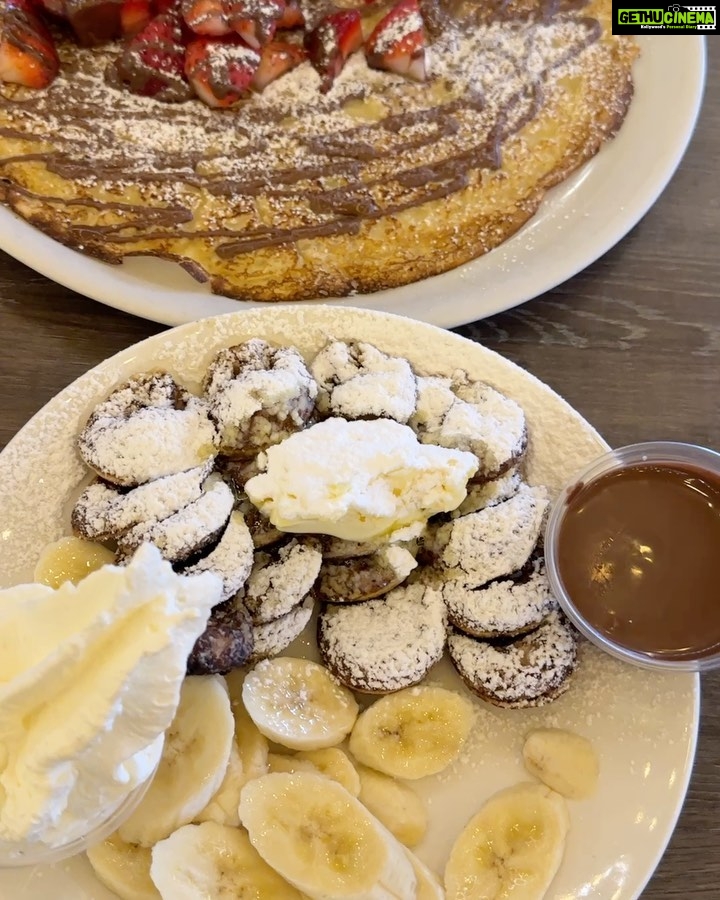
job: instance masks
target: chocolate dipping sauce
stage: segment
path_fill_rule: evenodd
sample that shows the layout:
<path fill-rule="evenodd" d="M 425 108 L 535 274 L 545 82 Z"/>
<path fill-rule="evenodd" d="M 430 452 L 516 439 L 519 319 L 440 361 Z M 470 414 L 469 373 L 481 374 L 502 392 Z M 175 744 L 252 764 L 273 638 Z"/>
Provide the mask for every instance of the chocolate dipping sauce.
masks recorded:
<path fill-rule="evenodd" d="M 589 484 L 581 485 L 568 497 L 566 510 L 559 529 L 557 548 L 557 568 L 571 601 L 587 622 L 614 642 L 625 647 L 670 660 L 702 658 L 720 652 L 720 476 L 683 463 L 637 463 L 604 474 Z"/>

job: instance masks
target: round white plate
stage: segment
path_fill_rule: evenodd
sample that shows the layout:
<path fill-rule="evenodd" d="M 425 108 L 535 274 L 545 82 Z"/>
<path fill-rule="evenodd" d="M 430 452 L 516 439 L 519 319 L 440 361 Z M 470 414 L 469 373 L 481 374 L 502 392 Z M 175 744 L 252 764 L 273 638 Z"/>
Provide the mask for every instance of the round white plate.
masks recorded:
<path fill-rule="evenodd" d="M 322 303 L 389 311 L 444 327 L 453 327 L 511 308 L 550 289 L 582 270 L 610 249 L 645 215 L 667 184 L 679 164 L 694 129 L 701 102 L 705 77 L 705 45 L 703 36 L 676 36 L 671 43 L 663 36 L 639 37 L 642 53 L 634 71 L 636 93 L 619 135 L 579 172 L 549 193 L 536 216 L 510 240 L 480 259 L 445 274 L 396 289 Z M 4 209 L 0 209 L 0 249 L 64 286 L 118 309 L 172 326 L 209 316 L 259 306 L 212 295 L 172 262 L 149 259 L 131 259 L 119 267 L 92 260 L 57 243 Z"/>
<path fill-rule="evenodd" d="M 520 757 L 523 735 L 536 724 L 566 727 L 589 736 L 601 758 L 600 789 L 593 799 L 570 804 L 571 826 L 564 862 L 548 896 L 554 900 L 629 900 L 638 896 L 656 866 L 670 836 L 685 795 L 693 761 L 699 716 L 699 678 L 688 674 L 656 674 L 625 665 L 587 645 L 582 648 L 581 662 L 569 692 L 544 710 L 498 710 L 476 701 L 482 722 L 458 764 L 441 775 L 416 784 L 429 801 L 430 830 L 418 854 L 440 873 L 451 845 L 466 821 L 492 792 L 526 778 Z M 362 310 L 309 308 L 251 310 L 190 325 L 161 334 L 123 352 L 90 371 L 57 396 L 27 424 L 0 455 L 0 587 L 28 579 L 43 545 L 69 532 L 69 502 L 86 473 L 75 451 L 76 435 L 89 411 L 117 382 L 148 368 L 166 368 L 192 387 L 198 383 L 213 352 L 254 335 L 297 346 L 309 356 L 320 348 L 328 335 L 370 341 L 390 352 L 407 356 L 420 371 L 449 373 L 460 365 L 473 377 L 487 380 L 520 402 L 527 415 L 530 438 L 527 478 L 555 490 L 606 446 L 599 436 L 568 404 L 529 374 L 481 346 L 428 325 Z M 0 896 L 23 900 L 107 900 L 112 896 L 96 882 L 84 857 L 51 867 L 0 872 Z M 431 680 L 464 690 L 446 660 L 431 673 Z"/>

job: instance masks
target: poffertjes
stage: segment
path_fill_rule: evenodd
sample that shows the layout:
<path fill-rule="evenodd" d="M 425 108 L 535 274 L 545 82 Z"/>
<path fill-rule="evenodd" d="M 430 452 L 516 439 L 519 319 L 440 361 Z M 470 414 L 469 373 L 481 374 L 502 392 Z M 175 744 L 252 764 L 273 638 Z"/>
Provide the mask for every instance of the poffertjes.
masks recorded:
<path fill-rule="evenodd" d="M 361 17 L 365 48 L 354 51 L 329 87 L 311 58 L 227 108 L 213 108 L 181 91 L 171 102 L 131 93 L 116 64 L 123 47 L 116 42 L 81 48 L 60 23 L 53 32 L 60 60 L 59 75 L 41 91 L 12 83 L 0 85 L 0 200 L 33 225 L 69 247 L 112 264 L 137 255 L 174 260 L 217 293 L 254 301 L 297 300 L 371 292 L 413 282 L 448 270 L 484 254 L 511 236 L 536 212 L 546 191 L 596 154 L 621 126 L 633 93 L 632 66 L 638 52 L 634 39 L 610 34 L 611 0 L 487 0 L 420 0 L 422 44 L 405 75 L 382 68 L 368 50 L 370 35 L 394 3 L 363 4 Z M 327 14 L 325 3 L 305 0 L 305 28 L 288 30 L 286 41 L 300 49 L 314 23 Z"/>

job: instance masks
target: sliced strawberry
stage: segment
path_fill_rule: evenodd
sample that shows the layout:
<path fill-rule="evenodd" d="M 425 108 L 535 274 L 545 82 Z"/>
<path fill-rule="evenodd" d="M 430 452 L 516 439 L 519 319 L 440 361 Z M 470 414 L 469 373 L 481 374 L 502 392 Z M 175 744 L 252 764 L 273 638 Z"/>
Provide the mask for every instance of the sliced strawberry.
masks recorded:
<path fill-rule="evenodd" d="M 94 46 L 114 40 L 120 37 L 122 32 L 121 23 L 122 0 L 65 0 L 65 4 L 67 17 L 75 33 L 76 39 L 81 46 Z"/>
<path fill-rule="evenodd" d="M 259 64 L 252 79 L 252 88 L 261 93 L 267 85 L 281 76 L 299 65 L 307 59 L 307 53 L 301 45 L 280 41 L 272 41 L 263 48 Z"/>
<path fill-rule="evenodd" d="M 131 39 L 115 64 L 117 76 L 130 92 L 168 102 L 178 102 L 189 99 L 193 93 L 185 78 L 184 71 L 185 48 L 182 39 L 182 31 L 179 17 L 172 13 L 164 13 L 151 20 L 146 27 Z"/>
<path fill-rule="evenodd" d="M 252 47 L 259 48 L 271 41 L 286 8 L 285 0 L 225 0 L 225 6 L 229 22 L 232 29 L 241 36 L 244 41 Z"/>
<path fill-rule="evenodd" d="M 304 15 L 299 4 L 299 0 L 286 0 L 284 9 L 281 17 L 277 22 L 277 28 L 282 29 L 290 29 L 305 26 L 305 20 Z"/>
<path fill-rule="evenodd" d="M 150 21 L 153 17 L 154 12 L 151 4 L 151 0 L 124 0 L 121 10 L 121 27 L 123 35 L 127 37 L 132 37 L 143 29 Z"/>
<path fill-rule="evenodd" d="M 185 72 L 197 96 L 209 106 L 225 108 L 234 105 L 249 95 L 252 81 L 260 61 L 260 54 L 237 37 L 215 39 L 200 38 L 191 42 L 187 47 L 185 63 Z"/>
<path fill-rule="evenodd" d="M 181 9 L 184 20 L 190 29 L 197 34 L 201 35 L 218 36 L 225 35 L 231 32 L 223 0 L 182 0 Z"/>
<path fill-rule="evenodd" d="M 34 10 L 29 0 L 6 0 L 0 20 L 0 81 L 39 89 L 47 87 L 59 72 L 59 61 L 52 37 L 44 23 Z"/>
<path fill-rule="evenodd" d="M 417 81 L 425 81 L 427 77 L 424 25 L 417 0 L 399 0 L 385 17 L 378 22 L 365 44 L 365 53 L 369 67 L 390 71 Z"/>
<path fill-rule="evenodd" d="M 155 0 L 154 7 L 157 14 L 162 14 L 170 12 L 178 12 L 180 5 L 180 0 Z"/>
<path fill-rule="evenodd" d="M 347 9 L 332 13 L 324 17 L 313 30 L 306 34 L 305 43 L 311 62 L 321 77 L 321 92 L 326 93 L 342 70 L 348 57 L 362 46 L 361 17 L 357 9 Z"/>

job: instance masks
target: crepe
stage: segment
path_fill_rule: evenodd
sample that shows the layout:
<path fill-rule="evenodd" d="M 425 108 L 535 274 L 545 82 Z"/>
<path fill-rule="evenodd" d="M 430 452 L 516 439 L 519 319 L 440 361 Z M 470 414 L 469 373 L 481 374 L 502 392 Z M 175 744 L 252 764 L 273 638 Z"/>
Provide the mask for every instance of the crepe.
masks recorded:
<path fill-rule="evenodd" d="M 219 294 L 256 301 L 295 300 L 363 293 L 398 286 L 449 270 L 499 246 L 535 213 L 546 191 L 594 155 L 620 128 L 632 96 L 632 65 L 638 51 L 633 39 L 610 34 L 611 0 L 543 6 L 539 2 L 482 4 L 444 0 L 427 19 L 430 81 L 419 83 L 368 68 L 361 51 L 353 55 L 328 94 L 319 92 L 319 77 L 308 61 L 232 110 L 209 109 L 197 99 L 171 105 L 131 94 L 107 84 L 104 74 L 118 47 L 84 49 L 61 43 L 62 74 L 47 90 L 39 92 L 8 85 L 0 90 L 0 199 L 33 225 L 70 247 L 113 264 L 135 254 L 173 259 Z"/>

